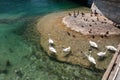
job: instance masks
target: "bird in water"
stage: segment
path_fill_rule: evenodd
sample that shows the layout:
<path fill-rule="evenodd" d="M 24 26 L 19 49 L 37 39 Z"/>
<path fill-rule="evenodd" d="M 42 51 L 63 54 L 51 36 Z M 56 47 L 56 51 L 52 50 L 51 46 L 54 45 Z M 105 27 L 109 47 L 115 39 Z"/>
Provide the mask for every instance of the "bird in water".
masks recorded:
<path fill-rule="evenodd" d="M 96 48 L 98 48 L 98 46 L 95 42 L 91 41 L 89 41 L 90 46 Z"/>
<path fill-rule="evenodd" d="M 105 47 L 108 49 L 108 50 L 116 52 L 118 50 L 113 46 L 109 45 Z"/>
<path fill-rule="evenodd" d="M 85 53 L 84 52 L 85 55 L 91 63 L 96 64 L 96 62 L 94 58 L 90 55 L 88 55 Z"/>
<path fill-rule="evenodd" d="M 70 52 L 71 51 L 71 47 L 70 46 L 68 47 L 63 49 L 64 52 Z"/>
<path fill-rule="evenodd" d="M 107 48 L 105 52 L 100 52 L 96 54 L 100 57 L 104 57 L 106 54 L 108 50 Z"/>

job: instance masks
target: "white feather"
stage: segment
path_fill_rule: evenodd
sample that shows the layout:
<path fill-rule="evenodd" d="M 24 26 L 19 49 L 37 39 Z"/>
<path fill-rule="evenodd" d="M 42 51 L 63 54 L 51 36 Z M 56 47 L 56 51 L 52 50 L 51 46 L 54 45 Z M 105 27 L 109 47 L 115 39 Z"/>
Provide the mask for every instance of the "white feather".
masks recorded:
<path fill-rule="evenodd" d="M 97 48 L 98 46 L 95 42 L 91 41 L 89 41 L 90 46 Z"/>

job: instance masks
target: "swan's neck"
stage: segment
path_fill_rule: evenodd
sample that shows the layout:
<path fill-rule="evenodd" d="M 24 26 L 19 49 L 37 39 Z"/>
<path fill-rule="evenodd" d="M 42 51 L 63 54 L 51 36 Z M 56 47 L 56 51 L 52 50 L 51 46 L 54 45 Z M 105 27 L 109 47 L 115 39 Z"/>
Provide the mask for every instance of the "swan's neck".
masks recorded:
<path fill-rule="evenodd" d="M 108 50 L 107 48 L 106 51 L 104 53 L 106 54 Z"/>

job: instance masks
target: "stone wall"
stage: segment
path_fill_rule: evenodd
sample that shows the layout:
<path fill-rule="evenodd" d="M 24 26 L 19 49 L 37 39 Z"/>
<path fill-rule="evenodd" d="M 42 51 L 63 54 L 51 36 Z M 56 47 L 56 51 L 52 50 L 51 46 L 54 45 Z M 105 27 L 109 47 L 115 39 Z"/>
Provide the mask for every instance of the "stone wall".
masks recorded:
<path fill-rule="evenodd" d="M 96 10 L 101 12 L 99 13 L 101 13 L 114 22 L 120 24 L 120 0 L 94 0 L 94 4 L 98 7 L 97 8 L 96 7 L 92 7 L 92 9 L 96 9 L 94 8 L 98 9 Z"/>

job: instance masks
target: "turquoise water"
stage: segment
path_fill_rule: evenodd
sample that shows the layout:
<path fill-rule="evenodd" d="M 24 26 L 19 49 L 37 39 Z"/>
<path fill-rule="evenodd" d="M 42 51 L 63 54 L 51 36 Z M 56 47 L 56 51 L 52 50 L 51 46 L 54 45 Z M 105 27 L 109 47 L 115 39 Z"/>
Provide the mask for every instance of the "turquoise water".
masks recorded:
<path fill-rule="evenodd" d="M 36 19 L 36 17 L 45 15 L 52 12 L 55 12 L 69 9 L 78 7 L 81 6 L 77 4 L 66 0 L 67 1 L 63 0 L 0 0 L 0 80 L 99 80 L 100 78 L 101 77 L 96 78 L 95 76 L 98 75 L 99 77 L 99 73 L 93 72 L 90 70 L 88 70 L 78 66 L 75 66 L 64 63 L 58 62 L 54 60 L 49 58 L 46 54 L 40 47 L 40 46 L 35 44 L 33 38 L 29 39 L 33 41 L 29 41 L 28 43 L 29 37 L 28 38 L 22 37 L 25 35 L 29 35 L 29 32 L 24 33 L 24 30 Z M 39 38 L 34 38 L 35 39 L 37 40 Z"/>

